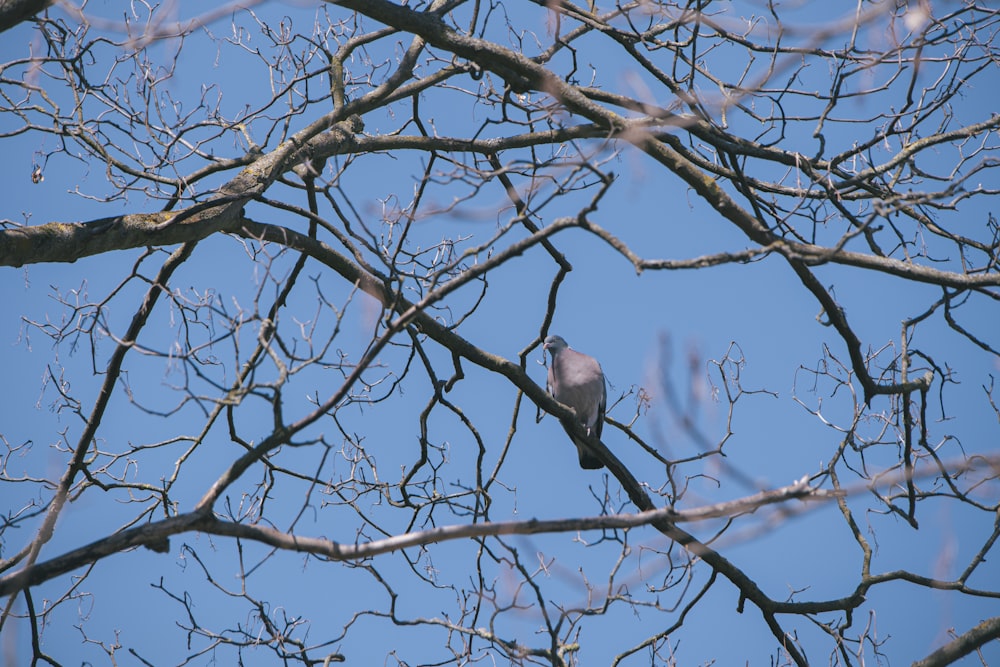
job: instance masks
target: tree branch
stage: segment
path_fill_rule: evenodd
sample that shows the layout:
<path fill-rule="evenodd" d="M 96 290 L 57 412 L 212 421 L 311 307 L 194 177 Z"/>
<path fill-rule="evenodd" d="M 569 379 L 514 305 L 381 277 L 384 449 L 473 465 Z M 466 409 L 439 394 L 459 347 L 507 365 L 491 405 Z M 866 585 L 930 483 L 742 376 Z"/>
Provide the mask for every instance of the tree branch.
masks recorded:
<path fill-rule="evenodd" d="M 912 667 L 942 667 L 950 665 L 989 642 L 1000 638 L 1000 617 L 993 617 L 983 621 L 976 626 L 935 651 L 924 659 L 912 663 Z"/>

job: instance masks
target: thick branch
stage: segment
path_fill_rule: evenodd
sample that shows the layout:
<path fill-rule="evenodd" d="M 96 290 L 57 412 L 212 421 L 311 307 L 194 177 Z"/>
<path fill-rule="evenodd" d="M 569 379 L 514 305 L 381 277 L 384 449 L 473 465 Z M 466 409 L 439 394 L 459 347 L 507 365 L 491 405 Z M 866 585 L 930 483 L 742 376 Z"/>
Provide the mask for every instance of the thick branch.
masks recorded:
<path fill-rule="evenodd" d="M 207 202 L 179 211 L 117 216 L 84 223 L 51 223 L 39 226 L 8 229 L 0 232 L 0 266 L 21 266 L 28 263 L 51 262 L 73 262 L 81 258 L 110 251 L 149 246 L 161 246 L 200 240 L 220 231 L 232 231 L 241 220 L 243 206 L 253 198 L 262 195 L 275 180 L 294 166 L 292 159 L 309 139 L 329 126 L 329 120 L 323 117 L 244 169 L 220 189 L 220 193 Z M 357 120 L 349 119 L 332 127 L 327 134 L 334 141 L 343 141 L 350 137 Z"/>

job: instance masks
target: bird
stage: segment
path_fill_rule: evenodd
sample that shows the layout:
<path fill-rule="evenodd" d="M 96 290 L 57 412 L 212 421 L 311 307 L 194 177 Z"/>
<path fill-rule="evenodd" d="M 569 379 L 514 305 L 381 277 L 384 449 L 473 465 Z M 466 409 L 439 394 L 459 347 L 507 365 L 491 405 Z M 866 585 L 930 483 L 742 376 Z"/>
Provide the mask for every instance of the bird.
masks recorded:
<path fill-rule="evenodd" d="M 602 432 L 606 406 L 606 386 L 605 377 L 599 362 L 594 358 L 570 348 L 565 339 L 557 335 L 550 335 L 543 341 L 543 349 L 549 352 L 551 357 L 547 380 L 547 389 L 554 399 L 573 409 L 579 422 L 589 436 L 599 440 Z M 601 460 L 590 451 L 586 442 L 575 436 L 565 422 L 562 423 L 568 434 L 578 449 L 579 463 L 582 469 L 601 469 L 604 465 Z"/>

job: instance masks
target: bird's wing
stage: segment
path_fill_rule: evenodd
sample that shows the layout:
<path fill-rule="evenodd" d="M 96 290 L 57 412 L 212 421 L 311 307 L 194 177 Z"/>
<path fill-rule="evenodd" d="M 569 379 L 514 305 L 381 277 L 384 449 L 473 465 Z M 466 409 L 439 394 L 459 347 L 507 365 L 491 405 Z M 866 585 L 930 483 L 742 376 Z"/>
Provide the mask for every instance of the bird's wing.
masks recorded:
<path fill-rule="evenodd" d="M 593 427 L 593 432 L 596 438 L 600 439 L 603 429 L 603 425 L 605 419 L 607 396 L 606 380 L 601 370 L 601 388 L 597 414 L 597 419 L 595 424 Z"/>

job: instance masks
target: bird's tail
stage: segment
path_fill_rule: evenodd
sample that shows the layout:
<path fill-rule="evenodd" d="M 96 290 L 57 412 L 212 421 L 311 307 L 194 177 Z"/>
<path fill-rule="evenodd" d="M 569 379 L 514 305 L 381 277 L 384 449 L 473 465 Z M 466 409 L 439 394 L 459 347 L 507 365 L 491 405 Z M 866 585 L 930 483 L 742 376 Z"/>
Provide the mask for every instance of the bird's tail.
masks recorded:
<path fill-rule="evenodd" d="M 577 443 L 580 468 L 592 470 L 599 469 L 604 467 L 602 461 L 593 454 L 587 450 L 585 445 Z"/>

